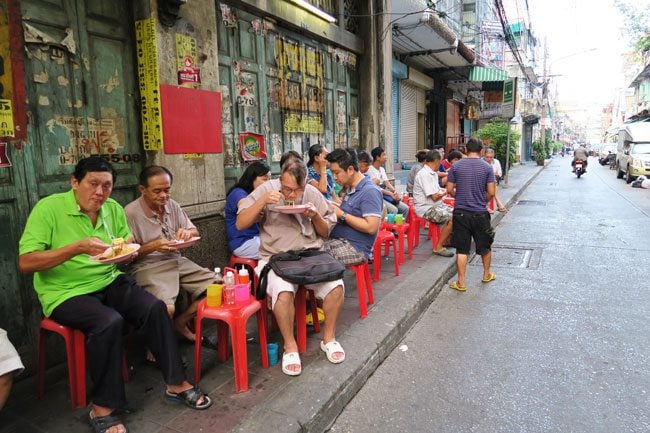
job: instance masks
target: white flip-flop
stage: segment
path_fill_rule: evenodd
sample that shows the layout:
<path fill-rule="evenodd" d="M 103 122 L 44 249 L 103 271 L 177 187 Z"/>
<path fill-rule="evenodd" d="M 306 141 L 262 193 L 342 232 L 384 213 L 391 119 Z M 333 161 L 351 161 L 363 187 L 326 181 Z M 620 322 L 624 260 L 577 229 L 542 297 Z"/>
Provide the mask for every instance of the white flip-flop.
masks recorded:
<path fill-rule="evenodd" d="M 298 352 L 293 352 L 287 353 L 285 352 L 282 357 L 282 371 L 287 375 L 292 376 L 296 376 L 301 374 L 301 361 Z M 297 371 L 289 370 L 287 367 L 291 365 L 297 365 L 300 367 Z"/>
<path fill-rule="evenodd" d="M 321 350 L 326 354 L 327 358 L 330 362 L 335 364 L 342 363 L 345 359 L 345 353 L 341 345 L 335 340 L 325 343 L 322 340 L 320 343 Z M 334 358 L 333 355 L 335 353 L 343 353 L 343 357 L 339 359 Z"/>

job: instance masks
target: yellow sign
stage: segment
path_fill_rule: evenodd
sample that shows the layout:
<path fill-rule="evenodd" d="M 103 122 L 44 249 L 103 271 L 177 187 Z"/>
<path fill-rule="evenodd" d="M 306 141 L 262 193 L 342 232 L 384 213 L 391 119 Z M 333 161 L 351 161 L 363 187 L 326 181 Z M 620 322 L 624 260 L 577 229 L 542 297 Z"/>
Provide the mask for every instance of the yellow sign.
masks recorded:
<path fill-rule="evenodd" d="M 14 137 L 15 135 L 12 104 L 13 92 L 12 67 L 10 56 L 8 15 L 5 4 L 0 4 L 0 137 Z"/>
<path fill-rule="evenodd" d="M 140 90 L 143 144 L 145 150 L 161 150 L 163 146 L 163 140 L 159 78 L 156 36 L 156 24 L 155 17 L 136 21 L 135 29 L 136 34 L 138 72 L 138 78 Z"/>
<path fill-rule="evenodd" d="M 15 134 L 14 128 L 13 117 L 12 103 L 10 99 L 0 99 L 0 137 L 13 137 Z"/>

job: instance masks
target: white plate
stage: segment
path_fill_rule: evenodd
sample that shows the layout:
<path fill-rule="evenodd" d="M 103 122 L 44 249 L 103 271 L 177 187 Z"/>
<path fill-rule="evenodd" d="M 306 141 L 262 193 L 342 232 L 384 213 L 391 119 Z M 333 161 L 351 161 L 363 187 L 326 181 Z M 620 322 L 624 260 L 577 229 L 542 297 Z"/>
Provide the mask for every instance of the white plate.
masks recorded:
<path fill-rule="evenodd" d="M 190 247 L 197 243 L 201 238 L 197 236 L 198 237 L 193 237 L 185 241 L 177 240 L 171 241 L 169 245 L 174 248 L 177 249 L 182 249 Z"/>
<path fill-rule="evenodd" d="M 296 205 L 292 206 L 288 205 L 283 205 L 285 206 L 275 206 L 274 210 L 281 213 L 290 214 L 298 214 L 303 213 L 307 211 L 308 207 L 307 205 Z"/>
<path fill-rule="evenodd" d="M 129 244 L 125 244 L 125 248 L 127 248 L 131 251 L 116 257 L 111 257 L 112 255 L 113 248 L 109 247 L 104 253 L 94 256 L 89 257 L 91 261 L 93 261 L 105 264 L 111 264 L 124 262 L 129 260 L 136 255 L 138 250 L 140 249 L 140 244 L 130 243 Z"/>

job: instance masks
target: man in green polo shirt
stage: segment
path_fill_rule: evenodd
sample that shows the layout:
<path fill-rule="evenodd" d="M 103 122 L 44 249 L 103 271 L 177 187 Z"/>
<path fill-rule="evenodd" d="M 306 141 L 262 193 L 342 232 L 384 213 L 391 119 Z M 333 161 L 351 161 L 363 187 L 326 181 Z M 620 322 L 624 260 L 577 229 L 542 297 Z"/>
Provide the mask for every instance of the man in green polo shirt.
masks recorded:
<path fill-rule="evenodd" d="M 92 260 L 91 257 L 105 252 L 114 238 L 122 238 L 128 241 L 132 239 L 123 208 L 110 197 L 117 173 L 106 160 L 98 157 L 89 157 L 79 161 L 71 178 L 72 189 L 68 192 L 51 195 L 39 201 L 31 212 L 19 245 L 19 267 L 21 272 L 34 272 L 34 287 L 42 305 L 44 314 L 59 323 L 82 331 L 86 337 L 87 367 L 95 386 L 90 421 L 97 432 L 122 433 L 126 431 L 125 423 L 112 414 L 113 410 L 126 406 L 125 391 L 121 373 L 121 365 L 123 353 L 122 338 L 127 323 L 140 329 L 146 336 L 148 345 L 160 364 L 167 387 L 165 396 L 168 400 L 182 403 L 194 409 L 206 409 L 212 402 L 209 397 L 187 382 L 177 344 L 164 303 L 139 287 L 131 277 L 120 272 L 115 265 Z"/>

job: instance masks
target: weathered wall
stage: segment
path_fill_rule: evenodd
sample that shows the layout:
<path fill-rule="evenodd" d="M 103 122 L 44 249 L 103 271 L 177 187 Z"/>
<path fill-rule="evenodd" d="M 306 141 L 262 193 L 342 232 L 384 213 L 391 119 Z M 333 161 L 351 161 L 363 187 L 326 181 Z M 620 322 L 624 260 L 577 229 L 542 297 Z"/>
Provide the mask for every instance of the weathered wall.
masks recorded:
<path fill-rule="evenodd" d="M 224 266 L 228 257 L 224 215 L 225 197 L 224 167 L 223 154 L 204 154 L 202 158 L 186 158 L 182 155 L 170 155 L 158 152 L 147 152 L 147 163 L 167 166 L 174 173 L 174 181 L 172 193 L 173 198 L 181 204 L 201 232 L 202 241 L 186 253 L 189 258 L 206 267 Z M 201 81 L 200 90 L 219 91 L 217 33 L 217 27 L 215 4 L 214 0 L 192 0 L 192 2 L 181 6 L 178 20 L 173 27 L 166 27 L 157 22 L 158 64 L 161 84 L 177 84 L 176 45 L 176 33 L 196 38 L 198 55 L 195 63 L 201 72 Z M 145 16 L 158 16 L 157 0 L 144 1 L 143 12 L 148 12 Z"/>

